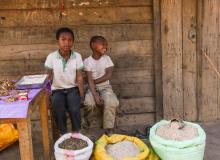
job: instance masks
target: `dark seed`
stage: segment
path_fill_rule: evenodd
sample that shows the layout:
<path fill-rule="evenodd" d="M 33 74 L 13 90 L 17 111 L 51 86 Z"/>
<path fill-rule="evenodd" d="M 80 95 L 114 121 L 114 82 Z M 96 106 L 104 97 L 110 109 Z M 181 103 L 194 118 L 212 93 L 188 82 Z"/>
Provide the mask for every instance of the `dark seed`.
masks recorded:
<path fill-rule="evenodd" d="M 66 139 L 61 143 L 58 145 L 60 148 L 68 150 L 80 150 L 88 146 L 88 143 L 85 141 L 84 140 L 71 137 L 71 138 Z"/>

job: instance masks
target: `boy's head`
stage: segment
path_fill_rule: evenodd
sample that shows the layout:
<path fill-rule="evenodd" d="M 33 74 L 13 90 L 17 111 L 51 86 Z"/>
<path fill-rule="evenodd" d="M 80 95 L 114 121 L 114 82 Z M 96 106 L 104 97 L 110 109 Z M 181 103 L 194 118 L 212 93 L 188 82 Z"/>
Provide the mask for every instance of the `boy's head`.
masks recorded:
<path fill-rule="evenodd" d="M 107 45 L 108 47 L 107 40 L 102 36 L 93 36 L 90 41 L 90 46 L 93 52 L 97 53 L 101 55 L 105 54 L 107 50 Z"/>
<path fill-rule="evenodd" d="M 56 38 L 58 42 L 59 48 L 63 51 L 70 51 L 73 46 L 74 38 L 74 34 L 72 30 L 68 28 L 64 27 L 63 28 L 59 28 L 56 33 Z"/>

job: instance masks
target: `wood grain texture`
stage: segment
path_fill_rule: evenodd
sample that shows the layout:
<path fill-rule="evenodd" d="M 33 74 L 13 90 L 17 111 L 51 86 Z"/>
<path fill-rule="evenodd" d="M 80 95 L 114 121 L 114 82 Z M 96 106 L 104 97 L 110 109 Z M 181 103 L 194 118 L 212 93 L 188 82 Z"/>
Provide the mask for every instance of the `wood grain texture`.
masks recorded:
<path fill-rule="evenodd" d="M 202 40 L 201 49 L 206 51 L 207 54 L 213 63 L 217 66 L 218 46 L 218 39 L 219 19 L 218 15 L 219 16 L 218 12 L 220 3 L 219 2 L 219 1 L 210 0 L 206 0 L 203 4 L 203 8 L 202 31 Z M 204 56 L 202 56 L 202 75 L 201 79 L 202 85 L 202 94 L 201 115 L 201 120 L 204 121 L 215 120 L 217 119 L 218 107 L 217 100 L 218 102 L 217 77 L 215 71 L 213 70 L 209 64 Z"/>
<path fill-rule="evenodd" d="M 163 117 L 163 95 L 162 76 L 162 59 L 161 40 L 161 11 L 160 0 L 154 0 L 153 3 L 153 10 L 154 20 L 153 27 L 154 25 L 153 36 L 154 34 L 153 41 L 153 47 L 154 55 L 153 53 L 154 58 L 154 62 L 155 88 L 156 109 L 156 121 L 160 121 Z"/>
<path fill-rule="evenodd" d="M 163 100 L 164 114 L 164 118 L 168 119 L 177 118 L 183 118 L 183 103 L 182 70 L 182 0 L 162 0 L 161 3 L 161 17 L 161 29 L 162 35 L 161 33 L 162 43 L 162 61 L 163 83 Z"/>
<path fill-rule="evenodd" d="M 17 123 L 18 132 L 22 134 L 19 134 L 19 142 L 20 156 L 22 160 L 33 160 L 33 150 L 32 139 L 31 126 L 31 122 L 29 118 L 25 119 L 27 120 L 22 120 L 22 121 Z"/>
<path fill-rule="evenodd" d="M 93 7 L 108 7 L 112 6 L 116 7 L 127 6 L 151 6 L 152 4 L 152 0 L 135 0 L 137 1 L 131 0 L 88 0 L 84 1 L 80 0 L 65 0 L 64 3 L 64 7 L 70 9 L 68 8 L 73 8 L 71 9 L 86 7 L 86 8 Z M 0 9 L 51 9 L 51 8 L 55 9 L 59 9 L 60 7 L 60 1 L 54 0 L 41 1 L 35 0 L 1 0 L 0 3 Z"/>
<path fill-rule="evenodd" d="M 108 41 L 109 42 L 119 42 L 123 41 L 142 40 L 152 40 L 153 36 L 153 32 L 152 31 L 153 29 L 152 24 L 118 24 L 114 25 L 110 24 L 108 25 L 76 25 L 72 26 L 68 25 L 66 26 L 70 28 L 74 31 L 75 37 L 75 43 L 80 43 L 84 42 L 88 45 L 91 37 L 95 35 L 101 35 L 105 37 Z M 61 27 L 59 26 L 54 25 L 56 26 L 34 27 L 15 27 L 1 28 L 0 26 L 0 45 L 11 45 L 15 44 L 16 45 L 20 44 L 24 45 L 29 44 L 50 44 L 48 43 L 55 44 L 56 42 L 56 37 L 55 39 L 56 30 Z"/>
<path fill-rule="evenodd" d="M 154 97 L 143 97 L 139 98 L 124 99 L 120 99 L 120 105 L 118 109 L 118 113 L 121 114 L 129 114 L 144 113 L 155 112 L 155 101 Z"/>
<path fill-rule="evenodd" d="M 196 121 L 197 119 L 197 104 L 196 100 L 197 88 L 196 82 L 197 70 L 197 62 L 196 55 L 197 57 L 196 48 L 196 30 L 197 26 L 196 22 L 197 18 L 196 15 L 197 15 L 196 11 L 197 5 L 197 0 L 183 0 L 183 11 L 182 15 L 183 19 L 182 25 L 183 23 L 183 93 L 184 113 L 184 119 L 190 121 Z"/>
<path fill-rule="evenodd" d="M 21 60 L 28 59 L 45 59 L 48 54 L 58 49 L 58 45 L 55 43 L 47 44 L 39 44 L 19 45 L 6 45 L 0 46 L 1 47 L 0 54 L 0 60 L 14 60 L 23 59 Z M 131 55 L 135 56 L 144 55 L 149 55 L 149 56 L 153 54 L 152 44 L 152 40 L 136 40 L 132 41 L 125 41 L 113 42 L 109 42 L 108 47 L 108 53 L 111 57 L 114 56 L 124 56 L 129 59 L 130 54 Z M 84 42 L 86 43 L 75 43 L 73 49 L 80 53 L 83 57 L 84 59 L 92 54 L 92 52 L 89 46 L 89 42 Z"/>
<path fill-rule="evenodd" d="M 120 8 L 110 7 L 106 8 L 98 7 L 99 8 L 94 8 L 66 9 L 67 16 L 63 16 L 60 20 L 60 12 L 56 9 L 51 10 L 47 9 L 43 10 L 0 10 L 0 15 L 6 19 L 2 21 L 1 27 L 20 27 L 41 26 L 64 25 L 73 25 L 78 24 L 76 25 L 91 24 L 117 24 L 140 23 L 152 23 L 152 14 L 151 7 L 118 7 Z"/>
<path fill-rule="evenodd" d="M 121 116 L 118 116 L 116 119 L 116 126 L 119 127 L 123 126 L 127 126 L 130 127 L 128 126 L 142 125 L 140 124 L 145 125 L 152 125 L 154 123 L 155 119 L 155 114 L 153 113 L 144 113 L 142 114 L 129 114 Z"/>

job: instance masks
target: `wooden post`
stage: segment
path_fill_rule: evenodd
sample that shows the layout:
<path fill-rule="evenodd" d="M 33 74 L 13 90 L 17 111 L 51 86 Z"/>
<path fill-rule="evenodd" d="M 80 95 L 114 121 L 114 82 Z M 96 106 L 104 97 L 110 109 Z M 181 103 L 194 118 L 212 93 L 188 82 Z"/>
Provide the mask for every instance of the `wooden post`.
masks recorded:
<path fill-rule="evenodd" d="M 197 5 L 197 80 L 196 78 L 197 84 L 197 118 L 200 122 L 201 120 L 201 114 L 202 98 L 202 66 L 202 56 L 201 52 L 202 38 L 202 19 L 203 5 L 203 1 L 199 0 L 198 0 Z"/>
<path fill-rule="evenodd" d="M 183 118 L 183 93 L 182 70 L 182 57 L 183 53 L 182 46 L 182 0 L 161 0 L 161 22 L 162 56 L 162 75 L 163 85 L 163 100 L 164 118 L 168 119 L 177 118 Z"/>
<path fill-rule="evenodd" d="M 163 117 L 163 101 L 162 82 L 162 61 L 161 42 L 161 19 L 160 4 L 160 0 L 154 0 L 153 3 L 153 12 L 154 22 L 153 27 L 154 25 L 153 36 L 154 34 L 153 38 L 154 56 L 154 64 L 155 82 L 155 96 L 156 114 L 156 121 L 158 121 L 162 119 Z"/>
<path fill-rule="evenodd" d="M 50 150 L 49 137 L 48 126 L 49 128 L 48 123 L 48 109 L 49 101 L 48 103 L 49 98 L 48 97 L 48 93 L 45 92 L 47 91 L 44 91 L 45 93 L 43 97 L 42 98 L 42 103 L 40 105 L 40 117 L 42 132 L 43 147 L 44 155 L 44 159 L 46 160 L 50 160 Z"/>
<path fill-rule="evenodd" d="M 218 119 L 220 119 L 220 81 L 218 78 Z M 219 16 L 218 15 L 219 18 L 219 26 L 218 33 L 220 36 L 220 5 L 219 7 L 219 12 L 218 10 Z M 217 68 L 218 66 L 218 71 L 220 71 L 220 55 L 218 55 L 218 63 L 217 61 L 218 65 Z M 220 51 L 220 37 L 219 35 L 218 44 L 218 51 Z"/>
<path fill-rule="evenodd" d="M 198 25 L 199 25 L 201 30 L 200 33 L 201 34 L 199 38 L 200 38 L 198 46 L 198 53 L 196 54 L 200 54 L 198 63 L 200 63 L 201 70 L 199 71 L 198 82 L 199 82 L 198 87 L 202 87 L 198 89 L 198 94 L 199 94 L 198 98 L 199 116 L 199 120 L 204 121 L 216 120 L 218 116 L 217 114 L 218 112 L 218 80 L 214 70 L 210 67 L 209 63 L 203 55 L 202 57 L 202 50 L 209 54 L 208 55 L 211 60 L 214 64 L 216 67 L 217 65 L 218 53 L 219 53 L 218 48 L 218 39 L 219 19 L 218 15 L 219 16 L 218 12 L 220 3 L 220 1 L 216 0 L 204 0 L 206 1 L 199 2 L 198 5 L 198 15 L 199 21 Z"/>
<path fill-rule="evenodd" d="M 183 0 L 183 10 L 182 14 L 183 20 L 182 25 L 183 23 L 183 97 L 184 115 L 184 119 L 190 121 L 196 121 L 197 119 L 197 89 L 196 76 L 197 78 L 196 51 L 196 26 L 196 17 L 197 13 L 196 12 L 197 4 L 197 0 Z"/>
<path fill-rule="evenodd" d="M 31 126 L 31 122 L 29 117 L 26 119 L 22 120 L 18 122 L 17 121 L 17 126 L 19 134 L 19 142 L 20 154 L 21 160 L 33 160 L 33 152 L 32 139 Z"/>

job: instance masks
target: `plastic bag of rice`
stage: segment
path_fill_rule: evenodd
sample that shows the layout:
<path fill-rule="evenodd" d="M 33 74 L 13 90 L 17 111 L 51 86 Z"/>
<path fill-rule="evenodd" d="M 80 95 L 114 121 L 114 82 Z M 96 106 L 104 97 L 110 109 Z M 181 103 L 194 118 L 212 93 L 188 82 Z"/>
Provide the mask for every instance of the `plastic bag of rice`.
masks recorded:
<path fill-rule="evenodd" d="M 122 141 L 114 144 L 108 144 L 106 147 L 107 152 L 113 159 L 114 160 L 120 160 L 126 157 L 136 157 L 140 152 L 138 147 L 137 146 L 137 145 L 130 141 L 124 140 L 126 141 Z"/>
<path fill-rule="evenodd" d="M 180 125 L 179 122 L 175 121 L 174 122 L 170 122 L 170 124 L 166 124 L 162 125 L 156 129 L 156 135 L 157 135 L 165 139 L 170 140 L 175 140 L 180 141 L 189 140 L 194 138 L 198 136 L 198 129 L 195 127 L 189 124 L 185 123 L 182 124 L 182 126 L 178 126 Z"/>
<path fill-rule="evenodd" d="M 151 145 L 160 158 L 164 160 L 203 160 L 204 155 L 205 145 L 206 135 L 203 129 L 197 124 L 184 121 L 184 125 L 180 127 L 178 124 L 171 124 L 170 121 L 163 120 L 155 124 L 150 130 L 150 137 L 149 137 Z"/>

